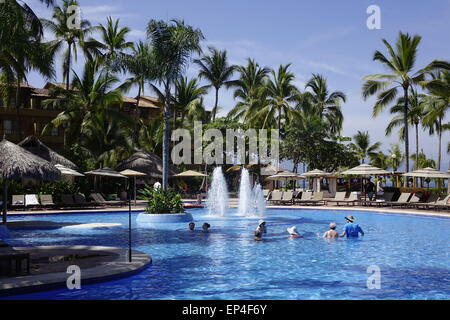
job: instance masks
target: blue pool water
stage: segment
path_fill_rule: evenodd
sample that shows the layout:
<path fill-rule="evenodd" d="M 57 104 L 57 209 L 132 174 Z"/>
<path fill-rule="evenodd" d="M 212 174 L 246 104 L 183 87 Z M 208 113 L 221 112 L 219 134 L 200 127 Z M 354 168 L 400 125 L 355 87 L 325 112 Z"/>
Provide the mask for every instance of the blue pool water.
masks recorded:
<path fill-rule="evenodd" d="M 199 228 L 205 220 L 213 226 L 210 233 L 188 231 L 186 225 L 163 226 L 153 229 L 137 225 L 133 215 L 133 247 L 151 255 L 154 263 L 142 272 L 130 277 L 103 283 L 84 285 L 81 290 L 72 291 L 61 289 L 1 298 L 30 299 L 450 299 L 450 270 L 449 241 L 450 219 L 444 218 L 375 213 L 371 212 L 351 212 L 367 234 L 363 238 L 332 241 L 318 238 L 315 233 L 326 231 L 330 221 L 337 221 L 340 233 L 344 224 L 345 211 L 299 210 L 268 210 L 266 218 L 268 233 L 264 242 L 256 242 L 251 239 L 258 219 L 237 217 L 219 218 L 204 217 L 205 210 L 191 210 Z M 11 231 L 8 241 L 11 245 L 18 246 L 58 244 L 63 245 L 84 244 L 127 247 L 127 230 L 128 216 L 124 213 L 99 213 L 95 214 L 67 214 L 40 216 L 15 217 L 14 220 L 28 219 L 73 222 L 107 222 L 122 223 L 121 227 L 83 230 L 66 228 L 54 230 L 21 230 Z M 369 276 L 366 269 L 372 265 L 378 266 L 381 271 L 381 289 L 368 289 L 366 283 Z M 305 236 L 301 239 L 288 239 L 286 228 L 295 224 L 300 232 Z"/>

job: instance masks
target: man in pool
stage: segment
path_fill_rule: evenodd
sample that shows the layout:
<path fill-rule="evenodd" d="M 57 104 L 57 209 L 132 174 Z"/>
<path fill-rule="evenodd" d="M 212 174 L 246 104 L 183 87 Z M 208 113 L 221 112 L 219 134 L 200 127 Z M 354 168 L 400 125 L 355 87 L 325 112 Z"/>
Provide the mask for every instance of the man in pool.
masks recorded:
<path fill-rule="evenodd" d="M 353 238 L 357 238 L 360 234 L 364 237 L 364 233 L 361 227 L 356 223 L 354 223 L 356 219 L 351 215 L 350 215 L 345 217 L 345 218 L 347 222 L 344 227 L 344 231 L 341 235 L 341 237 Z"/>
<path fill-rule="evenodd" d="M 205 232 L 209 232 L 210 224 L 206 222 L 202 225 L 202 227 L 203 231 Z"/>
<path fill-rule="evenodd" d="M 320 234 L 316 234 L 320 237 L 326 238 L 333 239 L 339 238 L 339 233 L 335 230 L 336 228 L 336 224 L 335 222 L 331 222 L 329 225 L 329 230 L 322 235 L 322 237 Z"/>
<path fill-rule="evenodd" d="M 190 231 L 194 231 L 195 227 L 195 223 L 194 222 L 190 222 L 188 226 L 188 227 Z"/>

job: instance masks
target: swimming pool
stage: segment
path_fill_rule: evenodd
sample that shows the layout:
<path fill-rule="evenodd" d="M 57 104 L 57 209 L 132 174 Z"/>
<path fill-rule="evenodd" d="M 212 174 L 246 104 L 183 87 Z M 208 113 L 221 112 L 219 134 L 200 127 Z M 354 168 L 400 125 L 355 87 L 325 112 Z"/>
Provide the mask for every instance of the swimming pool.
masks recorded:
<path fill-rule="evenodd" d="M 315 234 L 325 232 L 330 221 L 336 221 L 341 233 L 347 211 L 320 210 L 268 209 L 266 217 L 268 233 L 264 242 L 255 242 L 252 238 L 258 218 L 229 217 L 223 218 L 205 217 L 206 210 L 194 209 L 190 211 L 196 220 L 198 232 L 190 232 L 184 224 L 151 229 L 136 224 L 136 213 L 133 214 L 133 247 L 151 255 L 154 263 L 142 272 L 133 276 L 113 281 L 82 286 L 81 290 L 70 291 L 62 289 L 0 298 L 31 299 L 450 299 L 450 270 L 449 241 L 450 219 L 446 218 L 351 211 L 366 233 L 363 238 L 332 241 L 318 238 Z M 128 216 L 124 213 L 97 213 L 93 214 L 68 214 L 29 216 L 17 216 L 14 220 L 25 219 L 88 223 L 92 222 L 121 223 L 120 227 L 93 229 L 19 230 L 11 231 L 8 242 L 14 246 L 62 244 L 69 245 L 84 244 L 127 247 L 127 230 Z M 368 289 L 366 284 L 369 275 L 367 268 L 372 265 L 379 266 L 381 273 L 381 289 Z M 304 236 L 302 239 L 288 239 L 286 228 L 295 225 Z M 211 233 L 200 232 L 201 224 L 206 221 L 212 225 Z"/>

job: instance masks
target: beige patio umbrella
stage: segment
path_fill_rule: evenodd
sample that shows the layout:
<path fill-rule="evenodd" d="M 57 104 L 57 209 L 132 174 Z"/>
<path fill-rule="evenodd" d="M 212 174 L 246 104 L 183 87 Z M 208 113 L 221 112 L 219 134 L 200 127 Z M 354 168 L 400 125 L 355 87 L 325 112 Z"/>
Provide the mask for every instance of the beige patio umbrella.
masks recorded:
<path fill-rule="evenodd" d="M 136 202 L 137 194 L 136 181 L 136 177 L 141 176 L 146 176 L 146 174 L 144 173 L 128 169 L 122 171 L 119 173 L 125 176 L 132 177 L 134 178 L 134 204 L 136 207 L 137 200 Z"/>
<path fill-rule="evenodd" d="M 328 173 L 322 170 L 316 169 L 315 169 L 302 174 L 300 175 L 303 177 L 308 178 L 312 178 L 314 187 L 313 190 L 318 191 L 320 191 L 320 178 L 324 178 L 331 177 L 334 175 L 332 173 Z"/>
<path fill-rule="evenodd" d="M 391 175 L 391 173 L 386 170 L 367 164 L 362 164 L 360 165 L 350 169 L 343 172 L 341 172 L 341 174 L 346 175 L 352 175 L 361 176 L 361 191 L 363 188 L 363 179 L 364 177 L 377 176 L 384 176 Z"/>
<path fill-rule="evenodd" d="M 408 177 L 433 178 L 431 179 L 450 179 L 450 172 L 446 171 L 440 171 L 436 169 L 428 167 L 427 168 L 415 170 L 415 171 L 404 173 L 403 176 Z M 450 182 L 449 184 L 449 195 L 450 193 Z"/>
<path fill-rule="evenodd" d="M 268 177 L 267 176 L 266 180 L 273 181 L 286 181 L 297 180 L 301 180 L 306 179 L 300 175 L 293 172 L 287 171 L 283 171 Z M 295 189 L 295 183 L 294 185 L 294 191 Z"/>
<path fill-rule="evenodd" d="M 28 178 L 45 181 L 53 181 L 61 178 L 61 173 L 53 164 L 35 155 L 21 147 L 4 139 L 0 143 L 0 177 L 3 181 L 4 186 L 3 191 L 3 210 L 2 223 L 7 224 L 7 203 L 8 195 L 7 191 L 8 187 L 8 180 L 14 180 L 19 181 L 24 178 Z"/>
<path fill-rule="evenodd" d="M 195 171 L 192 170 L 188 170 L 181 173 L 173 175 L 173 177 L 207 177 L 208 175 Z"/>

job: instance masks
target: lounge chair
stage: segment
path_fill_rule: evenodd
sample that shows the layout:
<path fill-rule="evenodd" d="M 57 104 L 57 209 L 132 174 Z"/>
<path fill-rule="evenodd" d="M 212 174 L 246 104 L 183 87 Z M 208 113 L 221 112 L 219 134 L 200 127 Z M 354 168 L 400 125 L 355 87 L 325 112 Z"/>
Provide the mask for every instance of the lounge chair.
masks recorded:
<path fill-rule="evenodd" d="M 414 204 L 413 207 L 417 209 L 422 209 L 420 208 L 426 209 L 430 206 L 432 206 L 436 204 L 440 204 L 438 202 L 440 198 L 439 195 L 435 194 L 431 194 L 425 202 L 419 202 Z"/>
<path fill-rule="evenodd" d="M 39 199 L 37 194 L 28 194 L 26 195 L 25 196 L 25 207 L 33 207 L 40 206 Z"/>
<path fill-rule="evenodd" d="M 354 193 L 351 193 L 348 198 L 341 201 L 336 201 L 336 205 L 339 206 L 342 204 L 347 205 L 352 204 L 353 206 L 358 203 L 360 202 L 360 200 L 358 194 Z"/>
<path fill-rule="evenodd" d="M 371 206 L 375 206 L 379 207 L 386 206 L 386 203 L 391 202 L 395 194 L 394 192 L 385 192 L 380 198 L 374 201 L 366 201 L 366 203 L 364 204 Z"/>
<path fill-rule="evenodd" d="M 65 207 L 72 207 L 76 206 L 76 205 L 74 201 L 73 196 L 70 194 L 65 194 L 61 195 L 61 205 Z"/>
<path fill-rule="evenodd" d="M 292 191 L 286 191 L 284 192 L 283 192 L 281 201 L 279 202 L 286 204 L 293 204 L 293 196 L 294 192 Z"/>
<path fill-rule="evenodd" d="M 336 192 L 335 197 L 333 199 L 329 200 L 326 201 L 326 206 L 329 203 L 333 203 L 341 201 L 344 201 L 345 200 L 346 192 Z"/>
<path fill-rule="evenodd" d="M 437 200 L 435 204 L 431 204 L 427 205 L 427 208 L 436 209 L 434 210 L 443 209 L 450 209 L 450 205 L 448 203 L 450 200 L 450 195 L 447 195 L 446 197 L 440 200 Z"/>
<path fill-rule="evenodd" d="M 283 192 L 282 192 L 279 190 L 273 190 L 270 195 L 270 199 L 267 201 L 275 203 L 276 202 L 280 202 L 282 199 Z"/>
<path fill-rule="evenodd" d="M 321 203 L 325 205 L 324 194 L 323 192 L 314 192 L 314 193 L 311 200 L 310 201 L 306 201 L 306 203 L 311 204 L 317 205 Z"/>
<path fill-rule="evenodd" d="M 12 198 L 11 206 L 14 207 L 24 207 L 25 205 L 25 195 L 13 195 Z"/>
<path fill-rule="evenodd" d="M 95 202 L 87 202 L 85 196 L 81 194 L 74 194 L 73 197 L 75 204 L 79 206 L 89 207 L 96 206 L 101 206 L 102 204 Z"/>
<path fill-rule="evenodd" d="M 90 195 L 93 200 L 98 203 L 112 206 L 116 206 L 118 205 L 122 206 L 126 204 L 127 202 L 128 201 L 116 200 L 105 200 L 101 194 L 99 193 L 93 193 Z"/>
<path fill-rule="evenodd" d="M 410 193 L 401 193 L 401 194 L 397 201 L 391 201 L 385 202 L 385 206 L 386 205 L 393 207 L 395 206 L 399 206 L 401 207 L 406 206 L 409 204 L 409 200 L 412 194 Z"/>
<path fill-rule="evenodd" d="M 312 192 L 302 192 L 301 197 L 300 199 L 295 202 L 299 203 L 306 203 L 312 200 Z"/>
<path fill-rule="evenodd" d="M 51 207 L 55 206 L 55 202 L 54 204 L 52 195 L 41 195 L 40 197 L 41 205 L 45 207 Z"/>

